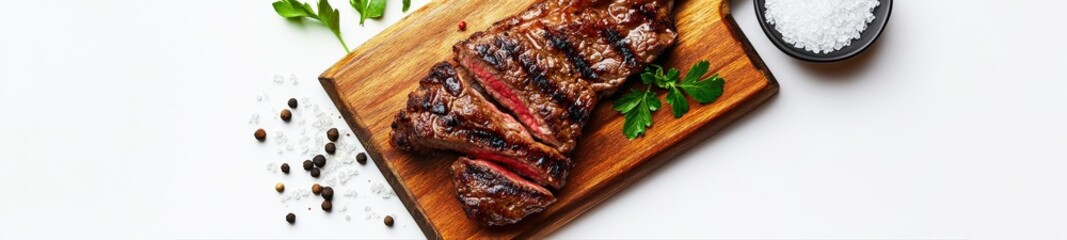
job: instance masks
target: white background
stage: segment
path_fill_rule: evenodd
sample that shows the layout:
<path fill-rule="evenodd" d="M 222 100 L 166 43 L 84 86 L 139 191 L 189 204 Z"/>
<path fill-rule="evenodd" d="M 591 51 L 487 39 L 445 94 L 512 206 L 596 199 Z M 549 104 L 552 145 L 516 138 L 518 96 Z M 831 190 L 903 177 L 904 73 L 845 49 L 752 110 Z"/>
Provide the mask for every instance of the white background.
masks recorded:
<path fill-rule="evenodd" d="M 560 230 L 559 238 L 742 238 L 1067 239 L 1067 92 L 1063 69 L 1064 4 L 1054 1 L 897 1 L 888 27 L 876 45 L 863 55 L 843 64 L 815 65 L 792 60 L 771 45 L 756 22 L 750 0 L 731 4 L 739 24 L 780 82 L 781 92 L 764 106 Z M 417 238 L 423 236 L 396 198 L 384 199 L 369 192 L 369 184 L 382 181 L 374 166 L 352 166 L 362 173 L 347 187 L 360 192 L 358 198 L 338 200 L 350 210 L 323 214 L 312 199 L 282 203 L 272 189 L 275 182 L 288 182 L 291 189 L 308 185 L 312 181 L 298 166 L 300 155 L 275 153 L 278 148 L 252 140 L 249 115 L 260 112 L 262 127 L 296 131 L 271 118 L 288 97 L 306 97 L 334 112 L 315 77 L 344 54 L 329 30 L 313 23 L 294 24 L 275 15 L 268 1 L 7 1 L 0 17 L 0 184 L 0 239 L 65 238 L 121 239 L 220 238 Z M 353 48 L 402 17 L 398 1 L 391 1 L 385 17 L 357 27 L 355 13 L 344 1 L 334 1 L 342 16 L 342 32 Z M 373 206 L 373 212 L 397 216 L 395 227 L 386 229 L 379 219 L 366 220 L 363 206 Z M 294 164 L 294 175 L 284 176 L 264 169 L 271 162 Z M 275 74 L 299 76 L 298 86 L 276 85 L 270 81 Z M 286 212 L 298 212 L 298 224 L 291 226 L 282 220 Z M 272 97 L 264 103 L 255 100 L 261 93 Z M 427 2 L 415 0 L 413 10 Z"/>

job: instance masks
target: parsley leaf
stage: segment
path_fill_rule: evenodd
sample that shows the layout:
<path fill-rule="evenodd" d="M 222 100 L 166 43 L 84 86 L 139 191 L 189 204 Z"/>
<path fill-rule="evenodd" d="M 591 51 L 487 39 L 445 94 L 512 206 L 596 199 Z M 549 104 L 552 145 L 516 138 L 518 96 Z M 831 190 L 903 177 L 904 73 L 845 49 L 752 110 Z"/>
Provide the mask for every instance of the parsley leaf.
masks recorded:
<path fill-rule="evenodd" d="M 622 113 L 628 113 L 637 106 L 645 95 L 645 92 L 631 91 L 633 92 L 628 93 L 624 95 L 619 99 L 614 102 L 614 109 Z"/>
<path fill-rule="evenodd" d="M 318 14 L 309 4 L 299 2 L 299 0 L 280 0 L 272 3 L 272 6 L 279 15 L 286 18 L 310 18 L 318 20 L 330 29 L 341 43 L 347 53 L 349 49 L 341 36 L 339 24 L 339 12 L 331 6 L 327 0 L 320 0 L 317 5 L 318 9 Z"/>
<path fill-rule="evenodd" d="M 633 139 L 645 133 L 647 128 L 652 125 L 652 119 L 651 112 L 658 110 L 661 106 L 661 102 L 656 98 L 655 94 L 647 90 L 642 91 L 633 91 L 624 95 L 624 96 L 614 102 L 614 109 L 622 113 L 625 120 L 623 130 L 624 135 L 629 139 Z"/>
<path fill-rule="evenodd" d="M 366 19 L 371 18 L 377 18 L 382 16 L 385 8 L 386 0 L 350 0 L 350 5 L 357 10 L 360 15 L 360 25 L 363 25 Z M 404 5 L 406 6 L 410 5 L 410 2 L 408 2 Z"/>
<path fill-rule="evenodd" d="M 666 100 L 667 104 L 671 105 L 673 114 L 675 118 L 679 118 L 689 111 L 688 101 L 682 94 L 677 87 L 673 87 L 668 90 Z"/>
<path fill-rule="evenodd" d="M 409 0 L 403 0 L 402 3 L 402 11 L 406 12 L 410 7 L 411 3 L 411 1 Z"/>
<path fill-rule="evenodd" d="M 701 79 L 706 73 L 710 64 L 706 61 L 701 61 L 692 67 L 686 75 L 684 80 L 678 85 L 681 88 L 690 96 L 701 103 L 708 103 L 713 102 L 719 98 L 723 93 L 723 89 L 726 81 L 717 74 L 714 74 L 707 78 Z"/>

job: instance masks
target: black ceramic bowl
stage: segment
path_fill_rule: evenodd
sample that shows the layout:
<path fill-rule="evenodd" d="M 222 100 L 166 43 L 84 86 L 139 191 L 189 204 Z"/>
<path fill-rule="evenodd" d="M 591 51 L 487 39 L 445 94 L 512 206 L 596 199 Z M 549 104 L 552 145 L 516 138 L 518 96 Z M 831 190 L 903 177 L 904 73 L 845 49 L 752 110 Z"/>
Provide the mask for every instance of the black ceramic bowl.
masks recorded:
<path fill-rule="evenodd" d="M 845 60 L 860 54 L 875 42 L 884 29 L 890 17 L 892 6 L 892 0 L 880 0 L 880 4 L 873 11 L 875 18 L 861 34 L 860 38 L 852 40 L 851 44 L 840 49 L 829 53 L 817 53 L 800 48 L 797 48 L 783 40 L 781 33 L 776 30 L 773 25 L 767 23 L 765 17 L 765 0 L 754 0 L 756 14 L 762 28 L 765 33 L 774 45 L 782 51 L 795 58 L 811 62 L 827 63 Z"/>

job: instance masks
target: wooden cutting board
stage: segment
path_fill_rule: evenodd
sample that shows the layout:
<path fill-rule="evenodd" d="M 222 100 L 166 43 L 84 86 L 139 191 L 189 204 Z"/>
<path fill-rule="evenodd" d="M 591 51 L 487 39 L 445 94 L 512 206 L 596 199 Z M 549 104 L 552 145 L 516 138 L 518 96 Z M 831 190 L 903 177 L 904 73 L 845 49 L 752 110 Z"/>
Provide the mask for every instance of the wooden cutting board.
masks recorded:
<path fill-rule="evenodd" d="M 395 149 L 389 142 L 393 117 L 406 103 L 407 95 L 417 87 L 417 81 L 425 76 L 434 63 L 453 58 L 451 46 L 498 20 L 525 10 L 533 0 L 469 0 L 459 1 L 437 0 L 416 11 L 368 41 L 323 73 L 320 78 L 322 84 L 365 147 L 428 238 L 536 238 L 545 236 L 639 179 L 667 161 L 696 145 L 771 97 L 778 91 L 778 84 L 729 15 L 729 2 L 725 0 L 676 0 L 674 14 L 679 35 L 677 44 L 660 58 L 660 64 L 686 71 L 690 65 L 704 59 L 711 60 L 711 71 L 719 72 L 726 80 L 724 95 L 715 103 L 703 105 L 690 101 L 690 113 L 676 120 L 667 108 L 654 113 L 654 125 L 644 137 L 629 142 L 622 133 L 623 116 L 612 110 L 610 104 L 617 96 L 606 99 L 598 106 L 573 156 L 576 166 L 572 171 L 567 185 L 557 194 L 558 201 L 543 212 L 528 217 L 520 223 L 506 227 L 486 228 L 466 218 L 455 197 L 448 168 L 458 155 L 444 152 L 430 155 L 413 154 Z M 458 31 L 457 24 L 466 20 L 468 31 Z"/>

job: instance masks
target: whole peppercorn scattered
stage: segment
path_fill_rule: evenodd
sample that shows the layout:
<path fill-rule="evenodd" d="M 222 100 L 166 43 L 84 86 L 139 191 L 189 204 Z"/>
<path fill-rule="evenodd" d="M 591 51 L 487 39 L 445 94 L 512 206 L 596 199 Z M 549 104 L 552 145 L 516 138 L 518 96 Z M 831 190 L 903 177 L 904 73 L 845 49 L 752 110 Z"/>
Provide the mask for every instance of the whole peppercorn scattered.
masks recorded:
<path fill-rule="evenodd" d="M 306 160 L 304 161 L 303 162 L 303 169 L 307 171 L 310 171 L 314 166 L 312 160 Z"/>
<path fill-rule="evenodd" d="M 279 182 L 280 183 L 276 183 L 275 188 L 276 191 L 280 193 L 281 192 L 283 192 L 285 188 L 284 184 Z"/>
<path fill-rule="evenodd" d="M 292 116 L 292 115 L 291 111 L 287 109 L 283 109 L 280 114 L 280 117 L 283 121 L 288 122 L 291 120 Z"/>
<path fill-rule="evenodd" d="M 320 176 L 321 172 L 320 171 L 318 168 L 314 168 L 310 170 L 310 175 L 315 178 L 321 177 Z"/>
<path fill-rule="evenodd" d="M 326 163 L 326 160 L 324 156 L 320 154 L 314 157 L 313 160 L 314 165 L 320 168 L 324 167 Z"/>
<path fill-rule="evenodd" d="M 327 136 L 330 141 L 337 141 L 339 137 L 339 133 L 337 128 L 332 128 L 327 131 Z"/>
<path fill-rule="evenodd" d="M 316 183 L 312 185 L 312 193 L 316 195 L 319 195 L 322 190 L 322 188 L 320 184 Z"/>
<path fill-rule="evenodd" d="M 287 103 L 289 107 L 294 109 L 297 108 L 298 104 L 297 100 L 294 98 L 290 98 Z"/>
<path fill-rule="evenodd" d="M 323 210 L 328 212 L 331 211 L 332 207 L 332 202 L 329 200 L 324 200 L 322 204 L 321 203 L 321 207 Z"/>
<path fill-rule="evenodd" d="M 357 162 L 362 165 L 365 165 L 367 161 L 367 157 L 366 153 L 362 152 L 358 154 L 357 153 L 356 160 Z"/>
<path fill-rule="evenodd" d="M 325 199 L 328 200 L 332 200 L 333 194 L 334 196 L 334 190 L 331 188 L 333 187 L 323 187 L 321 192 L 321 196 Z"/>
<path fill-rule="evenodd" d="M 459 21 L 458 27 L 459 31 L 465 31 L 466 29 L 466 25 L 467 25 L 465 21 L 461 21 L 460 23 Z"/>
<path fill-rule="evenodd" d="M 283 173 L 288 174 L 290 171 L 290 167 L 288 163 L 283 163 L 280 168 Z"/>
<path fill-rule="evenodd" d="M 295 223 L 296 217 L 294 213 L 288 213 L 285 218 L 288 223 L 293 224 Z"/>
<path fill-rule="evenodd" d="M 264 129 L 260 128 L 261 129 L 257 129 L 254 134 L 255 138 L 261 142 L 265 141 L 266 137 L 266 132 Z"/>
<path fill-rule="evenodd" d="M 392 216 L 390 215 L 386 215 L 384 219 L 384 224 L 387 226 L 392 227 L 394 223 L 394 220 Z"/>
<path fill-rule="evenodd" d="M 324 150 L 329 154 L 334 154 L 336 151 L 336 147 L 334 143 L 330 142 L 325 145 Z"/>

